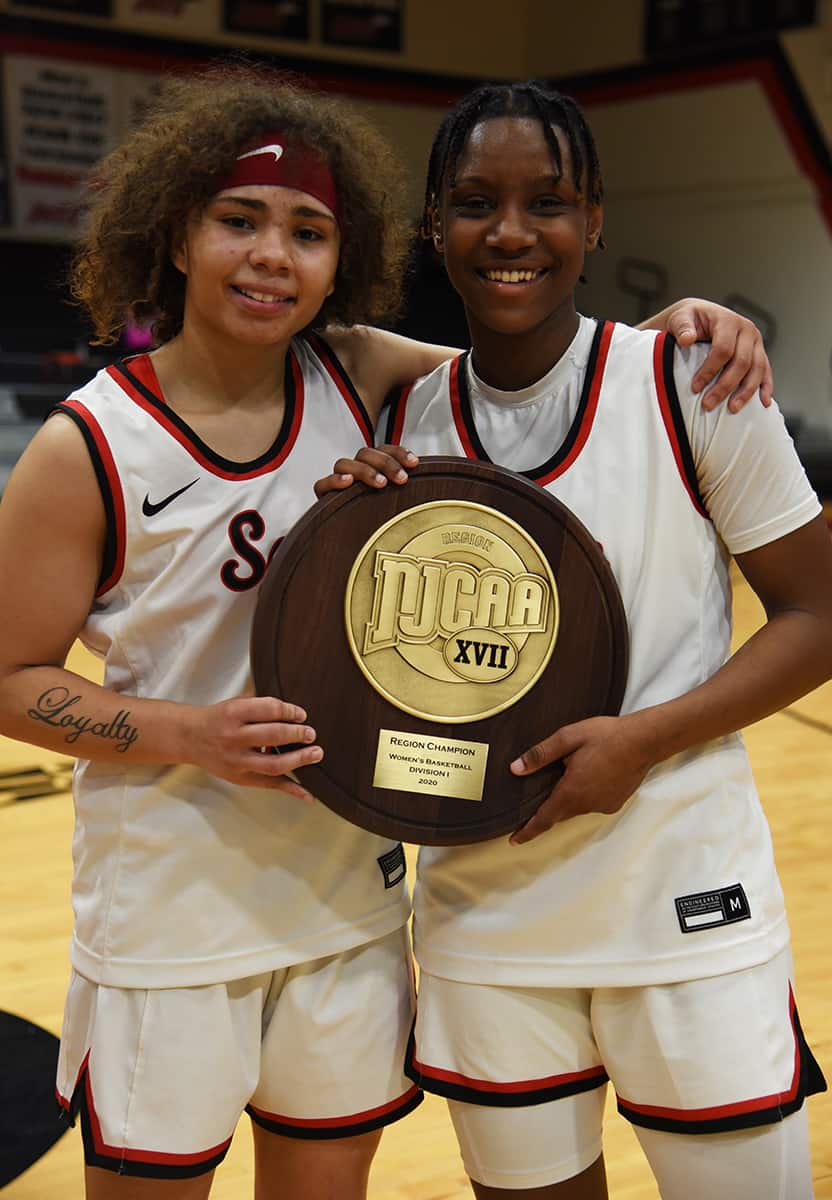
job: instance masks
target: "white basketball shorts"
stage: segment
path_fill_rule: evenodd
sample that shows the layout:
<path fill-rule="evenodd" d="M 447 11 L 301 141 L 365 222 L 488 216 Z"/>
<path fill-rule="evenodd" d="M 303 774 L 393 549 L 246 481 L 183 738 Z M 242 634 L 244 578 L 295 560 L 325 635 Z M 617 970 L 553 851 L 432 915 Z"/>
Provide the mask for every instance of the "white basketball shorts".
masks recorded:
<path fill-rule="evenodd" d="M 771 961 L 737 973 L 670 985 L 625 988 L 563 989 L 502 987 L 451 981 L 421 972 L 416 1028 L 408 1050 L 407 1075 L 424 1090 L 447 1096 L 468 1173 L 480 1182 L 501 1187 L 539 1187 L 571 1177 L 588 1167 L 600 1154 L 605 1085 L 609 1079 L 615 1088 L 619 1112 L 638 1127 L 675 1133 L 708 1134 L 751 1129 L 782 1121 L 801 1107 L 805 1096 L 825 1089 L 825 1080 L 802 1035 L 794 999 L 788 948 Z"/>
<path fill-rule="evenodd" d="M 103 987 L 73 973 L 66 1004 L 57 1077 L 58 1101 L 71 1120 L 80 1112 L 86 1163 L 124 1174 L 157 1178 L 187 1178 L 212 1170 L 224 1157 L 243 1109 L 263 1129 L 296 1138 L 341 1138 L 376 1129 L 405 1115 L 419 1104 L 422 1092 L 403 1075 L 404 1056 L 414 1010 L 413 976 L 406 929 L 400 929 L 381 939 L 334 956 L 233 982 L 200 987 L 147 990 Z"/>

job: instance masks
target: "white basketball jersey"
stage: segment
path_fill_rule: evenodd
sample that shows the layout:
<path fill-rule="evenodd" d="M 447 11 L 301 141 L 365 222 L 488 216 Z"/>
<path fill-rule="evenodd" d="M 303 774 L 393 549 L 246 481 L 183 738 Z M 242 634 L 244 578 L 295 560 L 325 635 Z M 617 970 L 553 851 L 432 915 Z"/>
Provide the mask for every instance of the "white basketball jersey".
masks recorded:
<path fill-rule="evenodd" d="M 125 746 L 125 766 L 83 760 L 77 765 L 73 898 L 76 922 L 71 958 L 78 972 L 94 981 L 120 987 L 188 986 L 245 976 L 328 955 L 381 936 L 405 923 L 409 914 L 401 846 L 350 825 L 319 803 L 311 805 L 275 790 L 237 787 L 192 766 L 129 765 L 130 697 L 138 696 L 205 705 L 253 691 L 249 668 L 249 638 L 257 591 L 271 553 L 292 525 L 314 501 L 313 481 L 331 471 L 332 460 L 372 434 L 367 413 L 332 351 L 320 339 L 294 340 L 287 356 L 284 418 L 271 447 L 256 460 L 240 464 L 223 458 L 206 445 L 163 400 L 150 356 L 143 355 L 102 371 L 57 409 L 76 421 L 86 440 L 107 510 L 107 545 L 100 587 L 81 639 L 105 661 L 105 686 L 124 694 L 124 707 L 109 736 Z"/>
<path fill-rule="evenodd" d="M 732 735 L 677 756 L 652 768 L 638 792 L 614 815 L 588 814 L 563 822 L 525 846 L 510 846 L 506 838 L 460 847 L 424 847 L 420 853 L 415 903 L 415 942 L 420 965 L 432 974 L 465 981 L 534 986 L 628 985 L 667 982 L 735 970 L 769 958 L 787 942 L 788 930 L 768 832 L 740 735 Z M 702 464 L 693 460 L 686 426 L 702 408 L 686 382 L 695 372 L 676 362 L 686 393 L 679 401 L 672 338 L 582 318 L 578 336 L 556 368 L 540 383 L 518 394 L 514 411 L 504 392 L 477 406 L 469 356 L 446 363 L 402 395 L 390 415 L 386 437 L 421 455 L 441 454 L 488 460 L 483 438 L 489 429 L 492 460 L 510 467 L 540 463 L 522 472 L 567 505 L 600 542 L 621 590 L 630 630 L 630 665 L 623 712 L 638 710 L 681 695 L 708 679 L 728 657 L 731 630 L 728 552 L 701 499 Z M 707 453 L 714 459 L 718 439 L 759 427 L 778 464 L 785 463 L 788 501 L 775 494 L 754 498 L 754 519 L 728 539 L 733 549 L 752 549 L 803 525 L 820 510 L 778 416 L 723 414 L 709 422 L 717 431 Z M 570 404 L 555 442 L 545 442 L 547 397 L 551 405 Z M 526 749 L 520 730 L 514 754 Z"/>

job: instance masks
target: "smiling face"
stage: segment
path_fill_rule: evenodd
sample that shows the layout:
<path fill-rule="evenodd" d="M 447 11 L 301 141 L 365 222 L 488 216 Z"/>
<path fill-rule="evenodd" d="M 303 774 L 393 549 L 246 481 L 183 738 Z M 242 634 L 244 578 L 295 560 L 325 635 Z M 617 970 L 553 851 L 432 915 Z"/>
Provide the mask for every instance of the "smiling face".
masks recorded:
<path fill-rule="evenodd" d="M 323 203 L 306 193 L 280 186 L 256 184 L 219 192 L 188 221 L 182 242 L 172 256 L 174 264 L 186 277 L 184 330 L 217 341 L 255 346 L 285 347 L 291 337 L 309 325 L 332 292 L 339 258 L 340 236 L 333 214 Z"/>
<path fill-rule="evenodd" d="M 498 344 L 504 354 L 509 348 L 504 339 L 520 339 L 534 361 L 544 363 L 540 375 L 561 355 L 578 329 L 573 293 L 583 269 L 585 254 L 599 243 L 602 213 L 600 205 L 588 203 L 573 178 L 569 145 L 556 129 L 564 169 L 560 175 L 540 122 L 532 117 L 492 117 L 475 124 L 456 163 L 455 179 L 444 181 L 434 226 L 449 278 L 464 302 L 478 365 L 492 357 Z"/>

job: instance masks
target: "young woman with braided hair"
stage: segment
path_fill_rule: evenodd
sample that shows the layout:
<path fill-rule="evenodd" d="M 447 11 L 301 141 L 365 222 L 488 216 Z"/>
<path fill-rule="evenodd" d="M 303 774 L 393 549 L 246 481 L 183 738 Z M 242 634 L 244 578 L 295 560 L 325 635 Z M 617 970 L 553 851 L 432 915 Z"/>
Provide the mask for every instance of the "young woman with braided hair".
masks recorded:
<path fill-rule="evenodd" d="M 413 455 L 453 455 L 498 463 L 521 473 L 566 503 L 602 545 L 621 589 L 630 633 L 630 668 L 621 714 L 566 725 L 504 766 L 520 775 L 561 760 L 565 771 L 537 812 L 508 839 L 420 850 L 414 903 L 415 953 L 421 969 L 417 1020 L 407 1071 L 419 1086 L 446 1097 L 478 1200 L 601 1200 L 606 1196 L 601 1135 L 606 1083 L 613 1082 L 620 1112 L 633 1123 L 665 1200 L 807 1200 L 812 1192 L 804 1098 L 826 1087 L 797 1020 L 786 914 L 767 827 L 738 729 L 791 703 L 832 675 L 832 547 L 825 521 L 776 408 L 751 403 L 737 416 L 704 409 L 694 387 L 704 351 L 678 346 L 671 337 L 579 315 L 575 294 L 587 256 L 601 244 L 603 188 L 592 132 L 575 102 L 535 83 L 490 86 L 473 92 L 445 119 L 431 153 L 424 224 L 464 305 L 472 340 L 471 354 L 442 365 L 404 391 L 386 423 L 386 445 L 337 462 L 318 494 L 359 481 L 375 487 L 405 482 Z M 729 561 L 732 554 L 766 610 L 766 624 L 731 658 Z"/>

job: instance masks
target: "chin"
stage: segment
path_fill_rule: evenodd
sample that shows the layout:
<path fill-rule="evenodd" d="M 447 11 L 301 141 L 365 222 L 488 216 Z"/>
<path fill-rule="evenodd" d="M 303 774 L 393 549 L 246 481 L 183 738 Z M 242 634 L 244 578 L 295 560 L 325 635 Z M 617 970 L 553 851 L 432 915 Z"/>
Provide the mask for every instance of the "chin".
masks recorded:
<path fill-rule="evenodd" d="M 492 333 L 505 336 L 518 336 L 530 333 L 540 328 L 545 322 L 545 317 L 515 314 L 492 314 L 479 317 L 480 323 Z"/>

